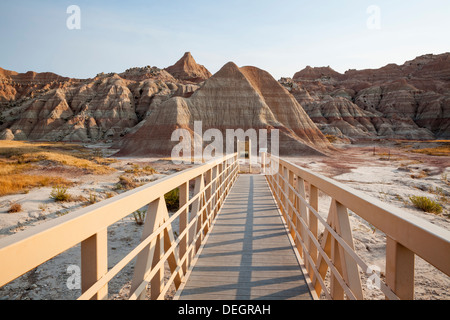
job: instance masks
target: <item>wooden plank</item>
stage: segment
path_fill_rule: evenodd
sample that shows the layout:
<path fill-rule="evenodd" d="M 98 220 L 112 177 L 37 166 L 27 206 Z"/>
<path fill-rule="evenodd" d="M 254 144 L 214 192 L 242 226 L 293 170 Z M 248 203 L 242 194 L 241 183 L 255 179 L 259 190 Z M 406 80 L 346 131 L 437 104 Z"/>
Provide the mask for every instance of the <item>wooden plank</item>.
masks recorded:
<path fill-rule="evenodd" d="M 217 298 L 233 300 L 246 299 L 311 299 L 311 295 L 284 226 L 281 217 L 264 176 L 256 175 L 244 175 L 239 177 L 225 202 L 206 243 L 201 252 L 179 297 L 181 299 L 202 299 L 211 300 Z"/>

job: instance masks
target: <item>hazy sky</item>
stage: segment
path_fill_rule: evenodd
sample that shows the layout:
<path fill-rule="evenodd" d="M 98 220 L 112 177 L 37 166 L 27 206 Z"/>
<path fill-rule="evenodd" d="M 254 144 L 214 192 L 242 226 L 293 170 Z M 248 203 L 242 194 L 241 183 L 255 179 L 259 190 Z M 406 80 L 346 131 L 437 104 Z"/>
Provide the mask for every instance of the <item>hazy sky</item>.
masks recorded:
<path fill-rule="evenodd" d="M 198 63 L 205 65 L 213 74 L 230 60 L 240 66 L 253 65 L 268 71 L 277 79 L 283 76 L 291 76 L 308 65 L 313 66 L 330 66 L 341 73 L 349 69 L 377 68 L 390 63 L 400 64 L 419 55 L 430 53 L 438 54 L 450 51 L 450 0 L 407 1 L 393 0 L 386 1 L 346 0 L 314 1 L 292 0 L 220 0 L 96 1 L 65 0 L 43 1 L 0 0 L 0 67 L 20 72 L 32 70 L 39 72 L 50 71 L 65 76 L 84 78 L 93 77 L 100 72 L 122 72 L 130 67 L 151 65 L 163 68 L 174 64 L 186 51 L 190 51 Z M 65 21 L 72 15 L 65 12 L 70 5 L 77 5 L 80 9 L 80 29 L 69 30 Z"/>

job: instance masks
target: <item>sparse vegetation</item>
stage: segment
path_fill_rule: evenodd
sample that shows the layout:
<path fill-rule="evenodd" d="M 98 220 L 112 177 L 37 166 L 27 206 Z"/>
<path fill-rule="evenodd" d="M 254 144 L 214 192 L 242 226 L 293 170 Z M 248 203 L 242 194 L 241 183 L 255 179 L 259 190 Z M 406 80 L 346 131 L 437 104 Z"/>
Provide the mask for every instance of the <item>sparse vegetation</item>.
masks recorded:
<path fill-rule="evenodd" d="M 38 163 L 42 161 L 49 161 L 53 163 L 85 170 L 89 173 L 98 174 L 106 174 L 116 170 L 105 165 L 115 161 L 111 159 L 105 159 L 93 156 L 92 153 L 96 152 L 75 144 L 53 143 L 48 142 L 44 143 L 37 143 L 13 141 L 0 141 L 0 157 L 6 158 L 13 161 L 16 164 L 27 164 Z"/>
<path fill-rule="evenodd" d="M 434 156 L 450 156 L 450 143 L 445 143 L 444 145 L 435 147 L 419 149 L 411 150 L 411 152 L 416 153 L 424 154 Z"/>
<path fill-rule="evenodd" d="M 128 173 L 136 175 L 151 175 L 157 173 L 157 171 L 153 168 L 150 166 L 144 166 L 142 167 L 136 164 L 133 164 L 131 169 L 129 169 L 125 170 L 125 173 Z"/>
<path fill-rule="evenodd" d="M 73 198 L 68 191 L 67 187 L 59 186 L 55 186 L 52 191 L 49 197 L 57 202 L 68 202 L 73 200 Z"/>
<path fill-rule="evenodd" d="M 116 184 L 115 189 L 118 190 L 130 190 L 135 188 L 139 186 L 139 185 L 130 178 L 126 176 L 123 175 L 119 177 L 119 182 Z"/>
<path fill-rule="evenodd" d="M 428 177 L 428 173 L 423 170 L 421 170 L 421 171 L 415 174 L 411 174 L 410 177 L 413 179 L 422 179 Z"/>
<path fill-rule="evenodd" d="M 141 225 L 143 225 L 145 220 L 145 212 L 143 211 L 138 210 L 134 212 L 133 211 L 133 216 L 136 222 L 136 224 Z"/>
<path fill-rule="evenodd" d="M 64 178 L 47 176 L 35 175 L 20 174 L 2 175 L 0 173 L 0 196 L 19 193 L 24 192 L 28 192 L 30 188 L 41 187 L 54 186 L 58 185 L 65 186 L 69 186 L 73 184 Z"/>
<path fill-rule="evenodd" d="M 410 199 L 414 206 L 426 212 L 430 213 L 439 214 L 441 213 L 443 209 L 441 205 L 434 200 L 431 199 L 427 197 L 419 196 L 411 196 Z"/>
<path fill-rule="evenodd" d="M 115 171 L 109 164 L 116 161 L 112 159 L 106 159 L 95 157 L 95 150 L 93 151 L 76 144 L 58 143 L 36 143 L 16 141 L 0 141 L 0 196 L 12 194 L 28 192 L 30 189 L 38 187 L 57 186 L 57 185 L 67 187 L 73 184 L 69 181 L 59 176 L 43 175 L 35 173 L 44 168 L 60 166 L 84 171 L 89 174 L 106 174 Z"/>
<path fill-rule="evenodd" d="M 59 211 L 55 213 L 58 217 L 60 217 L 68 214 L 70 212 L 66 210 L 62 210 L 64 211 Z"/>
<path fill-rule="evenodd" d="M 22 206 L 18 203 L 13 203 L 10 207 L 8 211 L 8 213 L 17 213 L 22 211 Z"/>
<path fill-rule="evenodd" d="M 105 195 L 106 199 L 112 198 L 114 195 L 114 193 L 112 192 L 106 192 Z"/>
<path fill-rule="evenodd" d="M 177 188 L 173 190 L 164 195 L 167 208 L 170 211 L 175 211 L 179 209 L 179 189 Z"/>
<path fill-rule="evenodd" d="M 441 179 L 445 184 L 450 185 L 450 181 L 448 179 L 448 174 L 446 173 L 442 173 L 441 175 Z"/>
<path fill-rule="evenodd" d="M 95 204 L 97 201 L 97 197 L 94 193 L 90 191 L 89 194 L 89 203 L 91 204 Z"/>

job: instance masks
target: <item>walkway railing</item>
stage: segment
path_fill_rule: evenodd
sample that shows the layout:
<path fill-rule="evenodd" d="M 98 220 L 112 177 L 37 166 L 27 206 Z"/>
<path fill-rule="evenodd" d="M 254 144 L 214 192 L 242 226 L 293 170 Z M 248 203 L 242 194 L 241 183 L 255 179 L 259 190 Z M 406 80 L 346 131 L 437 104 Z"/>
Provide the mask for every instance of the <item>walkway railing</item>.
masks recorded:
<path fill-rule="evenodd" d="M 415 254 L 419 256 L 450 277 L 450 232 L 412 215 L 390 206 L 333 180 L 314 173 L 275 156 L 269 156 L 270 167 L 267 179 L 276 200 L 285 219 L 292 237 L 303 261 L 312 289 L 318 298 L 323 293 L 327 299 L 364 299 L 359 268 L 379 282 L 379 288 L 388 299 L 414 299 Z M 386 235 L 386 283 L 375 274 L 372 274 L 373 268 L 366 264 L 355 251 L 348 210 L 350 210 Z M 332 198 L 327 221 L 319 213 L 319 191 Z M 319 222 L 323 227 L 324 233 L 319 238 L 318 231 Z"/>
<path fill-rule="evenodd" d="M 81 283 L 82 295 L 78 299 L 108 299 L 108 282 L 135 258 L 137 258 L 129 296 L 130 299 L 142 299 L 146 297 L 148 284 L 150 284 L 150 299 L 163 299 L 172 284 L 178 288 L 212 223 L 237 177 L 239 169 L 236 153 L 146 185 L 27 230 L 0 240 L 0 287 L 8 283 L 63 252 L 81 243 Z M 113 267 L 108 270 L 108 251 L 107 228 L 118 221 L 148 204 L 141 243 Z M 175 189 L 179 190 L 179 210 L 170 217 L 167 210 L 164 195 Z M 170 269 L 171 277 L 164 282 L 164 274 L 166 261 Z M 177 218 L 179 222 L 178 236 L 175 240 L 173 224 Z M 196 183 L 190 198 L 189 185 L 192 180 Z"/>

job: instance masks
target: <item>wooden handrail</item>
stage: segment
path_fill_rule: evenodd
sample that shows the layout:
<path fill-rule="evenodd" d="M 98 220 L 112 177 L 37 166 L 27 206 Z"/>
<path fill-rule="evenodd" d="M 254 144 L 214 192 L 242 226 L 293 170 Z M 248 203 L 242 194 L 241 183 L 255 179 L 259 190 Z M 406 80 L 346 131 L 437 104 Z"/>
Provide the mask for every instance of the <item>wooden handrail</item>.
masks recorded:
<path fill-rule="evenodd" d="M 305 263 L 316 294 L 320 295 L 323 290 L 326 298 L 341 299 L 345 297 L 349 299 L 363 299 L 363 294 L 358 266 L 364 271 L 370 268 L 358 255 L 354 249 L 352 233 L 348 217 L 349 209 L 386 235 L 386 284 L 378 277 L 380 289 L 388 299 L 412 299 L 414 295 L 414 255 L 417 255 L 450 277 L 450 253 L 450 232 L 404 211 L 386 204 L 340 183 L 275 156 L 268 155 L 269 169 L 267 180 L 297 246 L 299 252 Z M 331 197 L 331 205 L 327 221 L 320 216 L 318 210 L 318 190 Z M 324 226 L 323 240 L 319 241 L 317 233 L 317 221 Z M 331 271 L 329 288 L 326 288 L 324 280 L 327 270 Z M 308 195 L 305 187 L 306 183 L 310 186 Z"/>
<path fill-rule="evenodd" d="M 136 257 L 137 261 L 133 280 L 134 290 L 130 295 L 136 298 L 145 298 L 144 290 L 149 282 L 157 280 L 148 278 L 161 277 L 166 259 L 169 263 L 172 274 L 167 284 L 160 287 L 151 284 L 152 298 L 165 298 L 163 294 L 174 281 L 178 287 L 192 256 L 196 254 L 198 247 L 197 242 L 203 239 L 240 171 L 236 153 L 211 161 L 201 166 L 186 170 L 61 217 L 0 240 L 0 286 L 4 285 L 61 253 L 81 243 L 82 291 L 81 299 L 106 299 L 108 295 L 107 284 L 114 276 Z M 107 267 L 107 242 L 106 231 L 108 227 L 148 204 L 143 234 L 140 244 L 110 270 Z M 180 209 L 169 217 L 163 196 L 175 188 L 188 188 L 190 180 L 195 180 L 195 194 L 190 200 L 187 189 L 187 198 L 180 197 Z M 189 223 L 180 226 L 178 239 L 176 241 L 170 225 L 181 216 L 187 218 L 191 206 Z M 188 249 L 181 253 L 179 245 L 183 242 L 188 244 Z M 148 266 L 149 259 L 154 262 Z"/>

